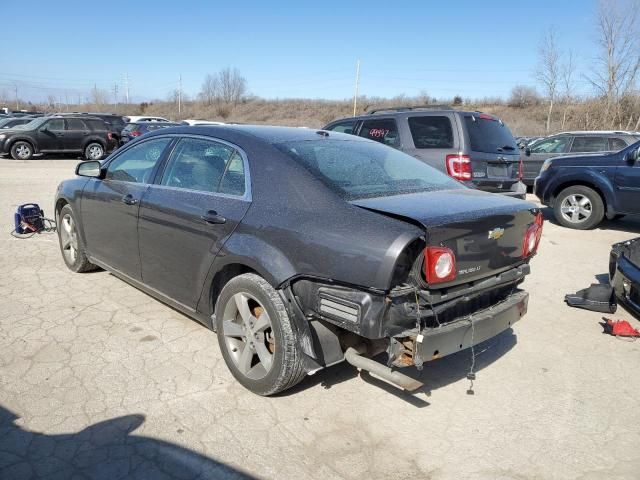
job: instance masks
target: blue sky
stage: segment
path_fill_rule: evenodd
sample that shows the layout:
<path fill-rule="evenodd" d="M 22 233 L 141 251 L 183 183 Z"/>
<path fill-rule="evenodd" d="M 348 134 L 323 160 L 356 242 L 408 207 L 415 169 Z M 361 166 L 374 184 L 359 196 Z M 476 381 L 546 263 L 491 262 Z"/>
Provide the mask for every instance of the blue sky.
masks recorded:
<path fill-rule="evenodd" d="M 361 94 L 372 96 L 418 95 L 422 90 L 435 97 L 462 97 L 507 96 L 514 84 L 535 85 L 534 72 L 537 46 L 544 31 L 552 25 L 558 26 L 560 47 L 575 52 L 579 69 L 578 88 L 584 92 L 588 86 L 579 73 L 587 71 L 595 55 L 594 20 L 596 0 L 477 1 L 317 1 L 311 2 L 295 1 L 230 2 L 174 0 L 90 2 L 86 1 L 6 1 L 2 7 L 2 18 L 25 20 L 3 22 L 4 45 L 0 73 L 0 93 L 12 94 L 16 83 L 22 98 L 42 99 L 51 94 L 59 97 L 85 95 L 94 86 L 110 90 L 117 82 L 120 98 L 124 93 L 123 76 L 128 72 L 132 101 L 163 98 L 178 85 L 178 75 L 182 75 L 185 94 L 196 95 L 206 74 L 228 67 L 237 67 L 246 78 L 251 93 L 265 98 L 348 98 L 353 96 L 356 59 L 361 59 Z"/>

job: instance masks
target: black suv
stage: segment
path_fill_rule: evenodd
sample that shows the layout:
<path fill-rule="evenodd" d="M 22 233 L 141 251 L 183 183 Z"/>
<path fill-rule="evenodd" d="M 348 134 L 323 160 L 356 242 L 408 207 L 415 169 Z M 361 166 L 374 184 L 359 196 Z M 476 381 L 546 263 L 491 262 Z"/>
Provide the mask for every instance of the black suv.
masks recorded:
<path fill-rule="evenodd" d="M 335 121 L 325 126 L 325 130 L 347 133 L 370 139 L 398 149 L 415 157 L 471 187 L 490 192 L 500 193 L 519 198 L 525 198 L 526 189 L 521 180 L 520 151 L 510 130 L 500 119 L 484 113 L 454 110 L 449 107 L 400 107 L 372 111 L 368 114 Z"/>
<path fill-rule="evenodd" d="M 75 112 L 74 115 L 85 115 L 102 119 L 106 123 L 109 130 L 111 131 L 113 139 L 116 143 L 116 147 L 121 145 L 122 130 L 124 129 L 127 124 L 124 116 L 111 113 L 95 113 Z"/>
<path fill-rule="evenodd" d="M 20 128 L 4 130 L 0 134 L 0 155 L 10 154 L 15 160 L 30 160 L 34 154 L 59 153 L 82 153 L 85 158 L 95 160 L 100 159 L 115 146 L 113 137 L 106 123 L 101 119 L 84 115 L 55 115 L 36 119 Z"/>

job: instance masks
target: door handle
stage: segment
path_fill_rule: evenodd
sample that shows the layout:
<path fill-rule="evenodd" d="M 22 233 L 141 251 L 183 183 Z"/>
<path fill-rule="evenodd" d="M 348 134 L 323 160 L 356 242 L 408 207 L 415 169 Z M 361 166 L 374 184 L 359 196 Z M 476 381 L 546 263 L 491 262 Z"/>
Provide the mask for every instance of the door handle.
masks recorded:
<path fill-rule="evenodd" d="M 121 199 L 123 203 L 124 203 L 127 205 L 134 205 L 138 203 L 138 200 L 134 198 L 131 194 L 127 194 Z"/>
<path fill-rule="evenodd" d="M 213 210 L 209 210 L 204 214 L 199 217 L 205 222 L 211 224 L 225 224 L 226 222 L 226 218 L 222 216 L 217 214 L 217 212 Z"/>

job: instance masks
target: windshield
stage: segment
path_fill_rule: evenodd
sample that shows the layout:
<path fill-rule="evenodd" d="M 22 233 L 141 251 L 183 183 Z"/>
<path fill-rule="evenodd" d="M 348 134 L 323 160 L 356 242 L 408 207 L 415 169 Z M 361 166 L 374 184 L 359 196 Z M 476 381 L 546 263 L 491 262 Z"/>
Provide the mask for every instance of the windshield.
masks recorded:
<path fill-rule="evenodd" d="M 461 184 L 419 160 L 395 149 L 374 142 L 329 140 L 309 140 L 282 143 L 274 146 L 287 154 L 305 167 L 330 188 L 347 200 L 352 200 L 382 196 L 389 196 L 417 192 L 464 188 Z"/>
<path fill-rule="evenodd" d="M 33 129 L 37 128 L 46 122 L 49 118 L 47 117 L 41 117 L 30 121 L 22 126 L 22 128 L 27 129 Z"/>
<path fill-rule="evenodd" d="M 465 116 L 465 123 L 468 131 L 472 151 L 487 153 L 512 153 L 517 151 L 518 147 L 512 133 L 506 125 L 494 118 L 484 114 Z"/>

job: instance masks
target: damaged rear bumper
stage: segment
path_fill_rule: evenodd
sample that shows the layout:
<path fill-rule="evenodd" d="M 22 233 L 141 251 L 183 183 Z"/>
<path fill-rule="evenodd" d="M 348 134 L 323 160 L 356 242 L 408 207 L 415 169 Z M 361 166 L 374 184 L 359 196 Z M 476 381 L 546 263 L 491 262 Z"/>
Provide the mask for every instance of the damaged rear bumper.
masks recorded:
<path fill-rule="evenodd" d="M 519 289 L 502 302 L 473 314 L 434 328 L 426 328 L 421 331 L 404 336 L 392 338 L 389 347 L 390 363 L 398 367 L 414 365 L 421 366 L 424 362 L 434 360 L 452 354 L 483 342 L 510 328 L 526 314 L 529 294 Z"/>

